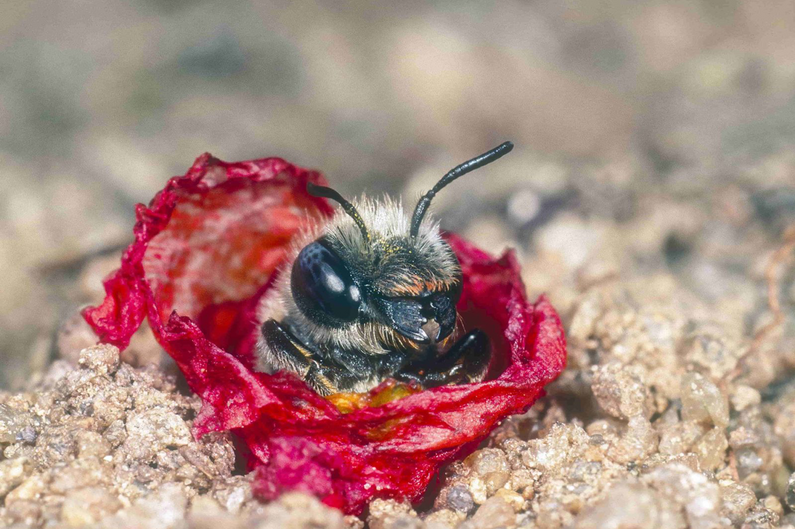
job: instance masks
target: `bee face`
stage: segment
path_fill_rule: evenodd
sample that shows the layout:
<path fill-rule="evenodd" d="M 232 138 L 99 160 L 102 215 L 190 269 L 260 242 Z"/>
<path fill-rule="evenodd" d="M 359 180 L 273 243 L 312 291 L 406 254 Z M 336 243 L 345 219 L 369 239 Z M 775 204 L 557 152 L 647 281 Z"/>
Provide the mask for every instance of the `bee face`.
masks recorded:
<path fill-rule="evenodd" d="M 382 338 L 381 342 L 400 343 L 412 347 L 442 341 L 453 333 L 456 321 L 455 306 L 461 294 L 460 266 L 452 251 L 435 229 L 418 241 L 405 236 L 386 236 L 374 231 L 369 242 L 357 238 L 355 226 L 345 223 L 302 248 L 292 265 L 290 287 L 292 296 L 302 315 L 316 325 L 334 329 L 377 328 Z M 386 203 L 372 207 L 383 217 L 386 208 L 393 209 L 400 206 Z M 391 211 L 393 217 L 402 213 Z"/>
<path fill-rule="evenodd" d="M 456 305 L 462 293 L 461 267 L 451 248 L 442 237 L 437 224 L 424 218 L 431 200 L 439 190 L 463 174 L 499 158 L 513 147 L 506 143 L 453 169 L 419 201 L 411 217 L 406 216 L 401 205 L 387 198 L 380 200 L 361 199 L 352 205 L 331 188 L 308 185 L 309 193 L 336 200 L 342 207 L 330 221 L 310 230 L 295 249 L 294 258 L 274 289 L 262 299 L 258 314 L 261 324 L 261 334 L 258 341 L 259 368 L 268 372 L 285 369 L 295 372 L 323 395 L 343 391 L 366 391 L 389 377 L 435 385 L 476 380 L 484 375 L 489 356 L 489 341 L 482 331 L 472 330 L 447 349 L 457 324 Z"/>

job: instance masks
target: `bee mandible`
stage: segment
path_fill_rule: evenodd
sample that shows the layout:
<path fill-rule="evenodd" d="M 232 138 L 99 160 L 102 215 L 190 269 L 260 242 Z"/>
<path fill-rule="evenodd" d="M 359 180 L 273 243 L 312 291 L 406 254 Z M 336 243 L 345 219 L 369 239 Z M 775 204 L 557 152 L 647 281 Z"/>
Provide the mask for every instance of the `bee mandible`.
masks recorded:
<path fill-rule="evenodd" d="M 513 150 L 513 143 L 507 142 L 452 169 L 429 191 L 421 197 L 409 219 L 400 203 L 387 197 L 377 200 L 364 196 L 351 203 L 331 188 L 308 184 L 308 193 L 338 202 L 341 207 L 326 224 L 319 224 L 300 237 L 283 273 L 259 305 L 258 369 L 270 373 L 280 370 L 292 370 L 323 396 L 343 392 L 366 392 L 389 378 L 426 387 L 482 381 L 490 360 L 491 348 L 487 335 L 477 328 L 457 337 L 458 317 L 455 307 L 462 293 L 462 268 L 448 243 L 443 239 L 437 222 L 425 216 L 432 200 L 439 191 L 459 177 L 496 160 Z"/>

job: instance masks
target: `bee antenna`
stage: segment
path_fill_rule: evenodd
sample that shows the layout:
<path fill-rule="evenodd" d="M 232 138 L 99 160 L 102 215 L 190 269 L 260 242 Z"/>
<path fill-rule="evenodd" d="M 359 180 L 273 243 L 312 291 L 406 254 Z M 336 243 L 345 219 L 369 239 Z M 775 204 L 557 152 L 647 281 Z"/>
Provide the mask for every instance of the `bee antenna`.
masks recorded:
<path fill-rule="evenodd" d="M 335 190 L 328 187 L 320 186 L 316 185 L 311 182 L 307 182 L 307 190 L 310 195 L 317 197 L 327 198 L 338 202 L 344 211 L 352 218 L 359 228 L 365 240 L 370 241 L 370 235 L 364 222 L 361 216 L 354 206 L 347 200 L 343 197 Z"/>
<path fill-rule="evenodd" d="M 421 197 L 417 204 L 413 213 L 410 230 L 410 234 L 414 239 L 418 234 L 421 223 L 430 205 L 431 201 L 440 190 L 461 176 L 495 161 L 513 150 L 513 143 L 508 141 L 480 155 L 457 166 L 451 170 L 429 191 Z"/>

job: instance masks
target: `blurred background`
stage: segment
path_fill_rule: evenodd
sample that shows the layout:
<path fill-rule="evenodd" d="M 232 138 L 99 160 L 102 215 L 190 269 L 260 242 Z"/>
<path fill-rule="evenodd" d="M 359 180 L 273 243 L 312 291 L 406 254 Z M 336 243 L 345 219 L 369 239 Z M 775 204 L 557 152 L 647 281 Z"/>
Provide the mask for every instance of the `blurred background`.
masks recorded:
<path fill-rule="evenodd" d="M 518 146 L 512 155 L 448 188 L 434 205 L 444 224 L 494 251 L 510 245 L 521 253 L 531 294 L 549 291 L 563 311 L 590 282 L 664 272 L 705 301 L 737 311 L 746 334 L 764 321 L 764 258 L 781 243 L 782 232 L 795 218 L 795 3 L 788 0 L 585 0 L 392 2 L 338 1 L 207 2 L 184 0 L 81 0 L 70 2 L 4 2 L 0 28 L 0 387 L 19 388 L 56 355 L 57 329 L 78 307 L 101 297 L 100 279 L 116 265 L 119 250 L 130 240 L 135 203 L 148 201 L 170 176 L 182 173 L 205 151 L 230 161 L 275 155 L 322 171 L 343 194 L 390 192 L 414 199 L 449 168 L 509 138 Z M 785 304 L 795 297 L 791 272 L 784 275 Z"/>

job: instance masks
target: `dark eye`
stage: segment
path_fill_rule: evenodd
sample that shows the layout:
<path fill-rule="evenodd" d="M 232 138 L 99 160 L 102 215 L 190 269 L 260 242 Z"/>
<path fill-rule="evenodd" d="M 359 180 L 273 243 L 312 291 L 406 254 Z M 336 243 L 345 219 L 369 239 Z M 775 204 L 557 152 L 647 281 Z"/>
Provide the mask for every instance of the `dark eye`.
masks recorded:
<path fill-rule="evenodd" d="M 361 301 L 361 294 L 344 263 L 338 255 L 321 242 L 316 241 L 303 248 L 297 257 L 292 269 L 291 282 L 292 293 L 300 310 L 308 316 L 320 321 L 350 322 L 356 319 Z"/>

